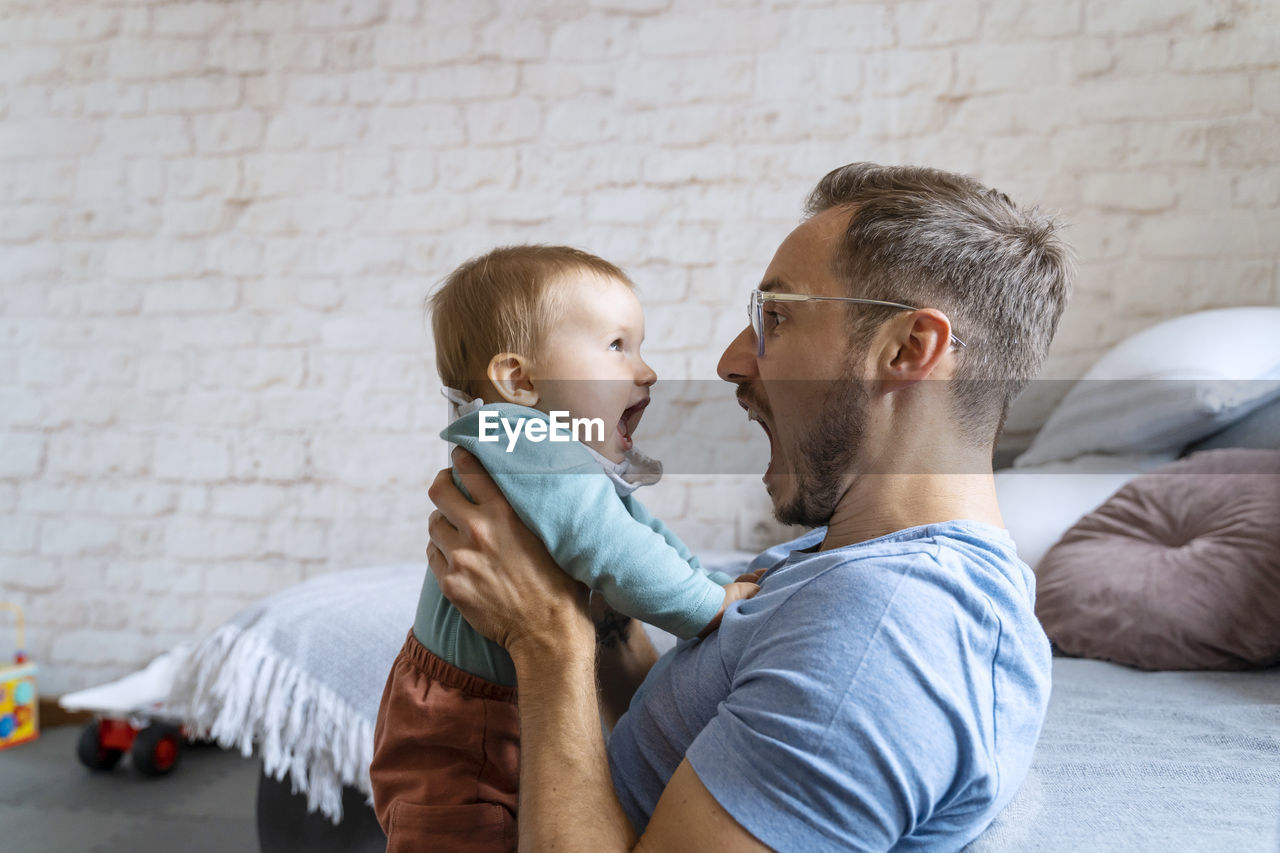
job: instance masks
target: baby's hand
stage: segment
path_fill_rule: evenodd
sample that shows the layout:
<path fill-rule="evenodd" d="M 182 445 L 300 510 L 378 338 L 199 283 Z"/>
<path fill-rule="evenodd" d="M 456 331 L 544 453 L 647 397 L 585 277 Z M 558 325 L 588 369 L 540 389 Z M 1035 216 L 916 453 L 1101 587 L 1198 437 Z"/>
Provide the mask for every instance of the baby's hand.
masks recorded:
<path fill-rule="evenodd" d="M 739 576 L 739 580 L 724 586 L 724 598 L 720 609 L 703 630 L 699 633 L 699 637 L 704 638 L 717 629 L 729 604 L 736 601 L 749 599 L 758 593 L 760 588 L 756 581 L 764 571 L 763 570 Z"/>

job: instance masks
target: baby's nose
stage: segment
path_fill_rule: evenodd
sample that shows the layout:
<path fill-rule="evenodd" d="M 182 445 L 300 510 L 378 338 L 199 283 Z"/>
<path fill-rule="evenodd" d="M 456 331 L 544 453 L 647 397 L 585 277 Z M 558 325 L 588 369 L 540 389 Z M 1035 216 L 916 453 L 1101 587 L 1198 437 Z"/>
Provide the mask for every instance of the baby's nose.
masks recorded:
<path fill-rule="evenodd" d="M 656 383 L 657 377 L 656 372 L 644 361 L 640 359 L 636 380 L 637 384 L 648 386 L 652 385 Z"/>

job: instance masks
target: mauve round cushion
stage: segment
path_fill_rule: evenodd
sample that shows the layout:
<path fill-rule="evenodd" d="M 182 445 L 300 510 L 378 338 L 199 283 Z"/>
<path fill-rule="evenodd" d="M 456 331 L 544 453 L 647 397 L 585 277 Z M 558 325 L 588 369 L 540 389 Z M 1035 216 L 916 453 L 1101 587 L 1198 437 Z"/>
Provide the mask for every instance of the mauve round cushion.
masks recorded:
<path fill-rule="evenodd" d="M 1241 669 L 1280 664 L 1280 451 L 1228 449 L 1201 452 L 1134 479 L 1069 530 L 1037 566 L 1037 614 L 1055 647 L 1069 655 L 1108 660 L 1150 670 Z"/>

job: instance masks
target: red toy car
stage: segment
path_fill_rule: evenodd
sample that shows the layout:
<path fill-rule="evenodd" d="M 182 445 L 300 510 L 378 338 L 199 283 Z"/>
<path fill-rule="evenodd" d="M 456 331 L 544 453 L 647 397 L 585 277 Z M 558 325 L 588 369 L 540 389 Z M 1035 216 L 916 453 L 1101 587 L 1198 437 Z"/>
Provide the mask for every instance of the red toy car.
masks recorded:
<path fill-rule="evenodd" d="M 152 722 L 137 726 L 127 720 L 103 717 L 87 724 L 82 731 L 77 748 L 77 755 L 82 764 L 92 770 L 108 770 L 114 767 L 126 752 L 130 754 L 133 766 L 146 776 L 162 776 L 172 771 L 178 764 L 186 738 L 182 728 L 168 723 Z"/>

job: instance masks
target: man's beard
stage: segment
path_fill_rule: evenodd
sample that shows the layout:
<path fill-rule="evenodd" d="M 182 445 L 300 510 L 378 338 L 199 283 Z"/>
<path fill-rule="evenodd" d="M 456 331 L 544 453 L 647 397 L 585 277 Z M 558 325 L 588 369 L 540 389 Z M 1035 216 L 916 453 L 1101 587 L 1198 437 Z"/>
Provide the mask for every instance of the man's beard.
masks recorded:
<path fill-rule="evenodd" d="M 862 381 L 846 378 L 831 383 L 823 402 L 823 407 L 812 429 L 800 440 L 793 464 L 791 497 L 784 504 L 775 504 L 774 517 L 783 524 L 817 527 L 827 525 L 844 491 L 844 481 L 849 476 L 866 432 L 866 415 L 870 394 Z"/>

